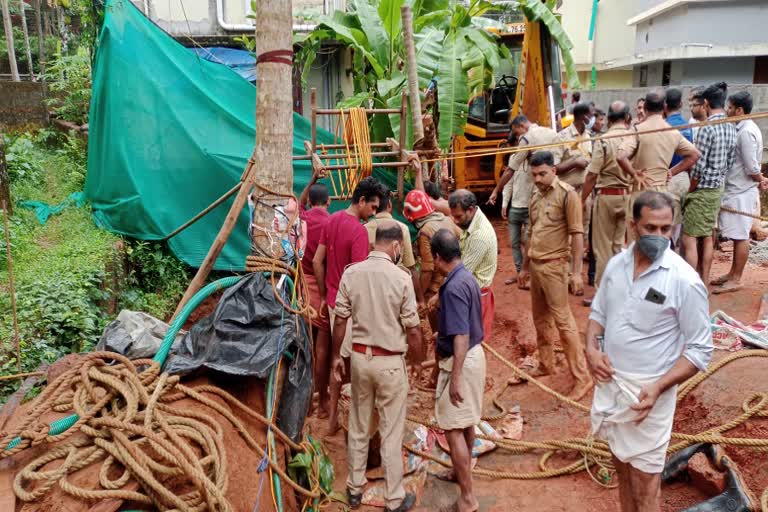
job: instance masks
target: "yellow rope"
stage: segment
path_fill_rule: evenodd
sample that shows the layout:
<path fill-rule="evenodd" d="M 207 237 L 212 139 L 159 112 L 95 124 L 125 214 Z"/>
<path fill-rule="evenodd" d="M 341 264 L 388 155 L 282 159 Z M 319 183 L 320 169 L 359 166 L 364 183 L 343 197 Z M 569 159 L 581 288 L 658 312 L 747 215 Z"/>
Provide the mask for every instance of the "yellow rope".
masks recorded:
<path fill-rule="evenodd" d="M 678 131 L 690 128 L 699 128 L 706 126 L 740 122 L 744 120 L 768 119 L 768 112 L 760 112 L 746 115 L 729 117 L 722 119 L 710 120 L 679 126 L 671 126 L 634 132 L 614 134 L 610 133 L 603 135 L 581 139 L 578 143 L 602 141 L 610 139 L 652 134 L 670 131 Z M 554 143 L 505 148 L 494 150 L 480 150 L 457 152 L 449 152 L 437 158 L 419 160 L 423 163 L 438 162 L 442 160 L 455 160 L 505 154 L 511 154 L 524 151 L 534 151 L 572 145 L 574 141 L 568 140 Z"/>
<path fill-rule="evenodd" d="M 546 478 L 577 473 L 585 469 L 594 481 L 605 487 L 614 487 L 610 480 L 615 471 L 611 461 L 611 454 L 606 442 L 592 437 L 542 441 L 536 442 L 510 440 L 479 434 L 477 438 L 492 441 L 500 448 L 518 454 L 538 450 L 546 450 L 539 462 L 539 472 L 512 472 L 474 468 L 472 474 L 499 479 L 520 479 L 524 480 Z M 755 416 L 768 416 L 768 393 L 756 393 L 743 402 L 744 413 L 720 426 L 695 435 L 672 433 L 672 437 L 681 441 L 667 449 L 670 454 L 696 443 L 730 444 L 735 446 L 748 447 L 761 451 L 768 451 L 768 439 L 723 437 L 721 433 L 732 429 Z M 731 362 L 748 357 L 768 357 L 768 350 L 749 350 L 734 353 L 715 363 L 706 371 L 695 376 L 679 386 L 677 401 L 682 400 L 694 388 L 713 374 Z M 518 376 L 565 403 L 584 412 L 589 412 L 590 408 L 572 400 L 557 392 L 517 367 L 487 343 L 483 343 L 484 348 Z M 556 451 L 573 450 L 583 453 L 581 459 L 562 468 L 549 469 L 546 464 Z M 451 464 L 428 453 L 415 449 L 404 442 L 403 447 L 416 455 L 450 468 Z M 435 425 L 434 421 L 408 415 L 407 421 L 429 427 Z M 768 488 L 761 496 L 762 512 L 768 512 Z M 591 466 L 598 466 L 597 478 L 590 470 Z M 340 412 L 344 413 L 342 405 L 347 405 L 340 402 Z"/>

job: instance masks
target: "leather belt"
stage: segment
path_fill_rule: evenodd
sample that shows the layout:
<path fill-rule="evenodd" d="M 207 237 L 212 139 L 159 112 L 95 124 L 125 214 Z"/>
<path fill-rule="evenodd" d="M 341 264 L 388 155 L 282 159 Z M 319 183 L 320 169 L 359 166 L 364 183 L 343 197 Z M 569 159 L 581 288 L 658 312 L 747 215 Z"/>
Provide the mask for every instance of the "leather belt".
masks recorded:
<path fill-rule="evenodd" d="M 597 190 L 597 195 L 603 195 L 618 196 L 629 195 L 629 189 L 619 188 L 605 187 Z"/>
<path fill-rule="evenodd" d="M 398 352 L 390 351 L 380 347 L 376 346 L 371 346 L 357 343 L 353 343 L 352 348 L 353 351 L 359 353 L 366 354 L 370 348 L 371 356 L 401 356 L 404 354 L 402 352 Z"/>
<path fill-rule="evenodd" d="M 531 258 L 530 261 L 537 264 L 542 264 L 554 262 L 568 262 L 568 258 L 564 257 L 556 257 L 558 258 L 539 259 Z"/>

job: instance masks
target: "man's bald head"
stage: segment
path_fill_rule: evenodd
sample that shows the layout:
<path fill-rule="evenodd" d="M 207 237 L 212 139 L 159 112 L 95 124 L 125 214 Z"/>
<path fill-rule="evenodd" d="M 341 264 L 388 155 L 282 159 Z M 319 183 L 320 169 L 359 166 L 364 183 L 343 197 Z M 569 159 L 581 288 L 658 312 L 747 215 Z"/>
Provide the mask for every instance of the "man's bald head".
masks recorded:
<path fill-rule="evenodd" d="M 388 220 L 379 222 L 378 224 L 375 236 L 375 246 L 377 250 L 381 249 L 385 249 L 390 246 L 393 242 L 403 242 L 403 234 L 402 230 L 395 220 Z"/>
<path fill-rule="evenodd" d="M 650 114 L 658 114 L 663 112 L 665 100 L 665 91 L 661 89 L 654 89 L 647 93 L 645 99 L 645 111 Z"/>
<path fill-rule="evenodd" d="M 630 107 L 626 102 L 618 100 L 620 101 L 615 101 L 610 105 L 607 116 L 609 126 L 613 125 L 617 123 L 625 123 L 629 119 L 630 115 Z"/>

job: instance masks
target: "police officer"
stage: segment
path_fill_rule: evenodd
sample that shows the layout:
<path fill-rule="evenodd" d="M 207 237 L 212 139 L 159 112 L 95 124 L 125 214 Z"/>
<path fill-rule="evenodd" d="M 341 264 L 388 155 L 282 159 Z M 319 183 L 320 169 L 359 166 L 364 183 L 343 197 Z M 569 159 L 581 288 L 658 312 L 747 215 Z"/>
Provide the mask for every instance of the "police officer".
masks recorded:
<path fill-rule="evenodd" d="M 592 380 L 587 369 L 583 345 L 568 300 L 568 288 L 570 284 L 576 294 L 583 290 L 582 277 L 583 233 L 581 200 L 573 187 L 559 180 L 556 175 L 553 154 L 547 151 L 538 151 L 531 156 L 530 167 L 536 190 L 530 204 L 529 245 L 518 284 L 524 285 L 530 272 L 530 284 L 533 320 L 536 331 L 540 362 L 537 376 L 555 373 L 554 342 L 558 331 L 575 384 L 568 396 L 575 400 L 583 398 L 592 387 Z M 571 276 L 569 280 L 569 255 Z"/>
<path fill-rule="evenodd" d="M 349 412 L 347 492 L 350 506 L 354 509 L 360 506 L 366 481 L 365 474 L 374 408 L 380 419 L 378 429 L 381 439 L 381 452 L 386 484 L 386 510 L 402 512 L 410 509 L 415 503 L 415 496 L 404 491 L 401 451 L 407 407 L 408 381 L 404 357 L 409 345 L 420 348 L 421 334 L 414 290 L 409 273 L 397 267 L 403 252 L 403 233 L 399 225 L 393 221 L 382 221 L 377 228 L 374 249 L 364 261 L 347 266 L 340 281 L 333 330 L 334 359 L 333 366 L 334 378 L 340 382 L 344 372 L 344 363 L 338 355 L 346 330 L 347 322 L 352 321 L 352 351 L 350 359 L 351 400 Z"/>

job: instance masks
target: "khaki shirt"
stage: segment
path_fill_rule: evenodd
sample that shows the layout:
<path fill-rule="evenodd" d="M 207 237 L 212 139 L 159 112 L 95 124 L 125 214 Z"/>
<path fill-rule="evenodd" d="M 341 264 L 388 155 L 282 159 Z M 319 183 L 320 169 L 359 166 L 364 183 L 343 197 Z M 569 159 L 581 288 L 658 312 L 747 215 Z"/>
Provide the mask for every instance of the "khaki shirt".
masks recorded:
<path fill-rule="evenodd" d="M 550 187 L 543 193 L 537 189 L 530 203 L 530 219 L 528 231 L 529 247 L 528 255 L 532 260 L 545 260 L 569 257 L 570 251 L 569 235 L 583 234 L 582 209 L 581 199 L 573 187 L 561 181 L 556 177 Z"/>
<path fill-rule="evenodd" d="M 624 137 L 619 149 L 622 155 L 632 158 L 633 167 L 637 170 L 647 169 L 647 175 L 650 181 L 649 187 L 667 187 L 669 165 L 674 154 L 684 157 L 697 153 L 695 146 L 690 142 L 677 130 Z M 662 118 L 661 114 L 654 114 L 635 126 L 636 130 L 641 132 L 671 126 Z"/>
<path fill-rule="evenodd" d="M 406 268 L 410 268 L 416 265 L 409 229 L 403 222 L 396 221 L 403 233 L 402 256 L 400 264 Z M 375 243 L 376 231 L 380 222 L 394 220 L 391 214 L 386 212 L 377 213 L 374 218 L 370 220 L 364 225 L 368 233 L 370 250 L 373 250 Z"/>
<path fill-rule="evenodd" d="M 558 136 L 561 142 L 573 142 L 562 147 L 562 154 L 561 161 L 564 162 L 576 158 L 582 158 L 591 159 L 592 151 L 592 143 L 588 140 L 591 136 L 586 129 L 583 134 L 580 134 L 573 123 L 570 126 L 559 132 Z M 586 170 L 579 170 L 575 169 L 559 177 L 560 180 L 575 187 L 580 187 L 584 182 Z"/>
<path fill-rule="evenodd" d="M 433 235 L 440 229 L 447 229 L 453 232 L 458 239 L 461 235 L 461 230 L 451 219 L 440 212 L 433 212 L 419 222 L 419 232 L 417 238 L 418 253 L 420 264 L 420 270 L 423 272 L 433 272 L 429 286 L 424 291 L 425 295 L 433 295 L 437 293 L 445 278 L 445 274 L 436 271 L 431 250 L 431 240 Z"/>
<path fill-rule="evenodd" d="M 613 188 L 628 189 L 632 184 L 633 180 L 632 176 L 624 171 L 619 165 L 617 160 L 618 150 L 621 144 L 624 139 L 616 137 L 603 140 L 595 140 L 591 163 L 587 169 L 588 173 L 597 174 L 596 188 Z M 607 135 L 614 136 L 619 135 L 623 133 L 627 134 L 631 133 L 623 124 L 616 124 L 608 130 Z"/>
<path fill-rule="evenodd" d="M 407 349 L 406 329 L 418 326 L 420 321 L 418 315 L 415 294 L 410 275 L 395 265 L 385 252 L 372 251 L 366 260 L 349 266 L 345 270 L 340 281 L 335 310 L 336 315 L 343 318 L 352 318 L 352 343 L 381 347 L 389 351 L 406 353 Z"/>

